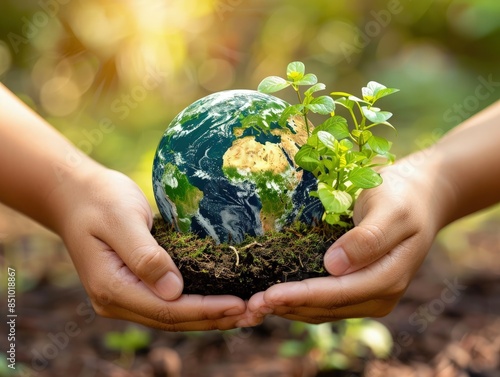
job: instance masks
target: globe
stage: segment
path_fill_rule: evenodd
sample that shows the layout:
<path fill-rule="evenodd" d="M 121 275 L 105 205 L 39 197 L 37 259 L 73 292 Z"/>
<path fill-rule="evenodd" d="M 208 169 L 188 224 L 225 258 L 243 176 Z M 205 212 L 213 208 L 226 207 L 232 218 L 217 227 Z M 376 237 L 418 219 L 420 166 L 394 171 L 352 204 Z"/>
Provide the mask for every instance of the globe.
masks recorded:
<path fill-rule="evenodd" d="M 211 236 L 217 243 L 224 242 L 241 243 L 247 235 L 256 236 L 271 231 L 279 231 L 296 220 L 310 225 L 322 216 L 322 207 L 320 201 L 308 194 L 316 188 L 316 179 L 312 174 L 299 168 L 294 161 L 294 155 L 307 138 L 305 125 L 301 117 L 290 118 L 283 128 L 278 121 L 287 103 L 273 96 L 249 90 L 232 90 L 212 94 L 193 103 L 176 116 L 167 128 L 158 146 L 153 163 L 153 189 L 158 208 L 163 218 L 181 232 L 193 232 L 202 237 Z"/>

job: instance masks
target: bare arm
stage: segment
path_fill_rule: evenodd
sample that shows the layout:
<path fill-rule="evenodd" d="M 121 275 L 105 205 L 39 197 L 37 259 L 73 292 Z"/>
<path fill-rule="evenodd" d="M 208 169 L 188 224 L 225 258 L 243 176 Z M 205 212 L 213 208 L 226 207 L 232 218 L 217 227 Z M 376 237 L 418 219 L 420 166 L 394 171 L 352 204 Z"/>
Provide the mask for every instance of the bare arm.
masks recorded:
<path fill-rule="evenodd" d="M 78 179 L 98 168 L 97 164 L 75 148 L 55 130 L 47 125 L 44 120 L 31 111 L 26 105 L 19 100 L 0 83 L 0 179 L 2 183 L 0 187 L 0 201 L 28 215 L 52 230 L 56 230 L 57 226 L 53 208 L 48 208 L 48 197 L 66 178 L 73 179 Z"/>
<path fill-rule="evenodd" d="M 500 201 L 500 101 L 450 132 L 433 147 L 410 155 L 381 172 L 384 182 L 381 186 L 362 192 L 354 210 L 354 219 L 357 226 L 342 236 L 330 247 L 325 256 L 325 267 L 333 276 L 277 285 L 252 297 L 248 305 L 256 320 L 266 314 L 272 313 L 291 319 L 314 323 L 326 322 L 351 317 L 383 316 L 390 312 L 404 293 L 414 275 L 425 258 L 437 232 L 450 222 Z"/>
<path fill-rule="evenodd" d="M 448 223 L 476 211 L 487 207 L 500 201 L 500 101 L 497 102 L 478 114 L 469 119 L 446 135 L 434 148 L 437 153 L 439 162 L 436 168 L 450 184 L 453 192 L 453 199 L 444 210 L 444 224 Z"/>
<path fill-rule="evenodd" d="M 0 201 L 28 215 L 59 234 L 63 238 L 84 286 L 97 313 L 105 316 L 129 320 L 165 330 L 201 330 L 234 328 L 245 316 L 245 304 L 241 299 L 231 296 L 213 296 L 181 295 L 183 285 L 180 273 L 166 252 L 157 243 L 150 233 L 153 217 L 148 202 L 137 185 L 121 173 L 104 168 L 79 151 L 41 118 L 33 112 L 4 87 L 0 85 Z"/>

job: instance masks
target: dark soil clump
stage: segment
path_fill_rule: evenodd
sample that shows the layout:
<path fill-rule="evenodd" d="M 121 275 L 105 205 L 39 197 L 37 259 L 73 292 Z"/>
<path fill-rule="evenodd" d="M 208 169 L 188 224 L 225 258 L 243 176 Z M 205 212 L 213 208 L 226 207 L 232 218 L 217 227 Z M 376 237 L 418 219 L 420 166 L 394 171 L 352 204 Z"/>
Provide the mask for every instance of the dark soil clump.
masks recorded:
<path fill-rule="evenodd" d="M 268 233 L 262 236 L 246 238 L 243 243 L 237 245 L 223 244 L 218 245 L 210 238 L 201 238 L 192 233 L 186 234 L 177 232 L 160 217 L 155 217 L 152 233 L 158 242 L 169 254 L 184 277 L 184 294 L 218 295 L 227 294 L 247 299 L 257 292 L 262 291 L 277 283 L 301 280 L 328 275 L 323 265 L 323 256 L 328 247 L 345 232 L 344 228 L 307 227 L 302 224 L 296 224 L 280 232 Z"/>

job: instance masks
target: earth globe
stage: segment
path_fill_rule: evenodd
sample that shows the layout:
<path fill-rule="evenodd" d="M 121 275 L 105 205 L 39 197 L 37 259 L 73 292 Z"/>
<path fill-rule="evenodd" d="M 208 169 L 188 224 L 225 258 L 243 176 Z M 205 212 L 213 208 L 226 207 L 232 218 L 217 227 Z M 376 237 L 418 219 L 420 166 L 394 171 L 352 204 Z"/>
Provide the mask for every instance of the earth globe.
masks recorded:
<path fill-rule="evenodd" d="M 155 199 L 162 217 L 178 231 L 194 233 L 202 237 L 210 236 L 218 243 L 224 242 L 241 243 L 246 235 L 257 236 L 270 231 L 279 231 L 296 220 L 309 225 L 321 218 L 323 208 L 318 199 L 308 194 L 317 188 L 315 176 L 295 165 L 294 156 L 307 139 L 305 124 L 300 116 L 291 118 L 283 125 L 279 124 L 280 115 L 289 104 L 273 96 L 250 90 L 231 90 L 211 94 L 191 104 L 174 118 L 166 130 L 158 146 L 153 163 L 153 186 Z"/>

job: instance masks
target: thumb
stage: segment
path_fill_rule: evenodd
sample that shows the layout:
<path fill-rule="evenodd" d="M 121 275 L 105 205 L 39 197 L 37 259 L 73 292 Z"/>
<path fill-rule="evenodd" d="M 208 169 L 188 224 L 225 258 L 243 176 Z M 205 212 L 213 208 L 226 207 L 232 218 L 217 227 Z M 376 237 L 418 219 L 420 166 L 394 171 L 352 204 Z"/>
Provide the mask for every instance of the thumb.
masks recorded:
<path fill-rule="evenodd" d="M 376 205 L 371 207 L 358 225 L 339 238 L 327 251 L 324 258 L 325 267 L 330 274 L 338 276 L 347 274 L 358 270 L 371 264 L 389 252 L 404 240 L 410 237 L 416 233 L 408 224 L 409 215 L 405 210 L 400 207 L 391 210 L 385 202 L 383 205 Z"/>
<path fill-rule="evenodd" d="M 112 248 L 123 261 L 127 267 L 159 297 L 165 300 L 175 300 L 182 294 L 183 286 L 183 282 L 181 274 L 168 254 L 157 242 L 151 234 L 146 220 L 138 216 L 134 219 L 129 217 L 113 223 L 106 231 L 106 237 L 99 237 Z M 111 233 L 112 237 L 108 237 Z"/>

